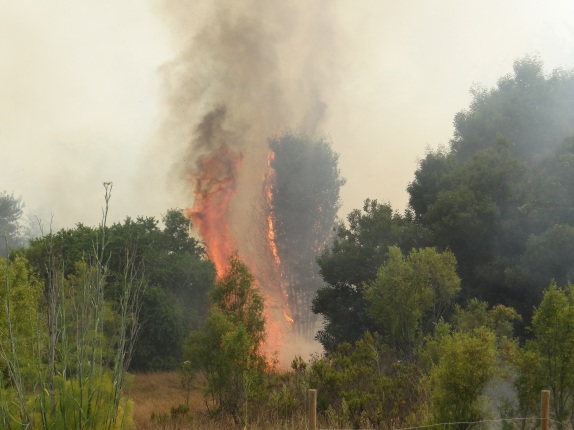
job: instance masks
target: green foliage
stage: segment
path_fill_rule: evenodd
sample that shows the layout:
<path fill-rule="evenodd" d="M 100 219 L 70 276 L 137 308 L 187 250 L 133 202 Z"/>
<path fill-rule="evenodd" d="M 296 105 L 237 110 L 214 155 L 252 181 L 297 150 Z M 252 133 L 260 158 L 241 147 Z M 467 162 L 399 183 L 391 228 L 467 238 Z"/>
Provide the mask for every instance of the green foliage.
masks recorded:
<path fill-rule="evenodd" d="M 527 56 L 514 62 L 514 73 L 500 78 L 495 88 L 489 90 L 480 88 L 474 88 L 474 99 L 469 109 L 458 113 L 455 118 L 455 136 L 452 142 L 453 149 L 459 158 L 466 159 L 478 150 L 488 147 L 499 135 L 503 135 L 513 146 L 513 152 L 520 156 L 528 154 L 541 154 L 559 145 L 564 138 L 574 134 L 574 128 L 570 119 L 574 112 L 574 107 L 571 102 L 574 91 L 574 77 L 571 71 L 557 70 L 548 77 L 544 76 L 542 62 L 539 58 Z"/>
<path fill-rule="evenodd" d="M 24 246 L 25 242 L 22 225 L 20 220 L 22 216 L 24 205 L 21 198 L 16 198 L 13 194 L 9 194 L 5 191 L 0 193 L 0 257 L 7 257 L 9 249 L 18 248 Z"/>
<path fill-rule="evenodd" d="M 535 337 L 531 344 L 532 349 L 538 353 L 541 361 L 542 379 L 544 383 L 551 391 L 551 403 L 553 411 L 557 420 L 562 422 L 573 418 L 572 413 L 574 405 L 574 284 L 569 284 L 563 289 L 558 288 L 556 284 L 552 283 L 545 293 L 541 303 L 534 313 L 532 321 L 532 330 Z"/>
<path fill-rule="evenodd" d="M 187 331 L 184 323 L 185 319 L 182 306 L 174 294 L 158 286 L 148 286 L 145 291 L 142 298 L 142 310 L 141 315 L 142 333 L 138 341 L 130 369 L 141 371 L 168 370 L 176 368 L 180 365 L 181 351 Z"/>
<path fill-rule="evenodd" d="M 367 333 L 353 344 L 345 343 L 340 344 L 337 350 L 327 357 L 312 361 L 310 371 L 310 385 L 318 389 L 318 407 L 320 411 L 327 411 L 331 418 L 331 425 L 340 428 L 350 425 L 355 429 L 366 428 L 392 429 L 421 421 L 424 415 L 427 395 L 423 375 L 420 370 L 414 363 L 401 361 L 386 348 L 378 337 Z"/>
<path fill-rule="evenodd" d="M 468 301 L 466 308 L 463 308 L 457 304 L 454 309 L 453 323 L 456 330 L 460 332 L 470 333 L 483 327 L 488 329 L 495 333 L 499 340 L 507 339 L 508 340 L 512 339 L 514 335 L 514 324 L 521 320 L 521 316 L 512 308 L 502 305 L 497 305 L 489 310 L 486 302 L 474 298 Z"/>
<path fill-rule="evenodd" d="M 228 270 L 221 279 L 217 281 L 216 286 L 211 295 L 212 306 L 204 325 L 198 330 L 191 333 L 186 342 L 185 359 L 191 364 L 186 366 L 185 371 L 200 370 L 207 378 L 206 396 L 214 403 L 217 413 L 230 414 L 237 423 L 245 423 L 256 410 L 256 406 L 266 395 L 264 388 L 267 368 L 266 359 L 260 348 L 265 338 L 265 320 L 263 314 L 263 299 L 254 285 L 254 277 L 235 254 L 230 257 Z"/>
<path fill-rule="evenodd" d="M 526 57 L 515 62 L 513 74 L 501 78 L 494 89 L 474 88 L 472 105 L 455 116 L 455 133 L 449 149 L 442 148 L 429 152 L 421 162 L 409 187 L 410 203 L 417 220 L 433 234 L 433 245 L 443 249 L 451 249 L 457 258 L 462 284 L 462 298 L 467 300 L 474 297 L 492 304 L 500 303 L 515 308 L 524 318 L 525 325 L 529 322 L 533 306 L 540 300 L 543 290 L 552 278 L 567 282 L 570 270 L 568 263 L 568 228 L 574 226 L 573 198 L 574 174 L 574 126 L 571 120 L 574 110 L 574 72 L 559 70 L 545 76 L 539 58 Z"/>
<path fill-rule="evenodd" d="M 0 405 L 3 428 L 54 428 L 114 429 L 131 427 L 131 404 L 123 397 L 123 388 L 128 383 L 126 372 L 138 330 L 139 298 L 142 286 L 137 260 L 127 257 L 119 296 L 117 306 L 109 306 L 104 299 L 108 270 L 103 258 L 106 246 L 104 226 L 111 192 L 111 183 L 105 183 L 105 207 L 102 224 L 101 242 L 94 242 L 92 253 L 74 265 L 74 269 L 66 278 L 51 246 L 45 262 L 47 284 L 46 288 L 33 278 L 23 257 L 17 256 L 9 263 L 0 260 L 0 270 L 4 275 L 4 322 L 2 326 L 8 345 L 0 344 L 0 367 L 5 371 L 1 374 Z M 39 300 L 44 290 L 45 300 Z"/>
<path fill-rule="evenodd" d="M 273 223 L 276 247 L 284 275 L 288 279 L 287 288 L 290 309 L 294 320 L 293 330 L 312 339 L 317 318 L 311 311 L 309 305 L 321 282 L 318 275 L 319 269 L 315 262 L 315 258 L 329 243 L 333 235 L 333 229 L 340 204 L 339 191 L 346 181 L 341 178 L 338 166 L 338 155 L 332 150 L 330 142 L 324 137 L 314 141 L 302 134 L 287 132 L 278 137 L 270 139 L 268 143 L 274 155 L 269 161 L 273 173 L 267 177 L 267 185 L 271 192 L 268 210 Z"/>
<path fill-rule="evenodd" d="M 30 387 L 30 379 L 34 376 L 31 366 L 37 358 L 36 343 L 38 335 L 38 325 L 42 323 L 42 316 L 38 314 L 42 298 L 43 284 L 32 274 L 28 262 L 22 257 L 18 256 L 10 261 L 0 257 L 0 282 L 2 286 L 0 290 L 0 357 L 0 370 L 4 375 L 5 381 L 11 377 L 8 365 L 12 363 L 26 373 L 23 383 Z M 15 350 L 18 354 L 14 355 Z"/>
<path fill-rule="evenodd" d="M 574 227 L 569 225 L 557 225 L 551 227 L 543 233 L 529 238 L 522 260 L 522 264 L 526 268 L 528 276 L 534 277 L 538 283 L 547 282 L 551 279 L 555 279 L 558 283 L 565 284 L 574 275 L 572 263 L 574 259 Z"/>
<path fill-rule="evenodd" d="M 183 425 L 191 423 L 193 420 L 193 415 L 190 413 L 188 405 L 181 405 L 171 407 L 169 414 L 165 413 L 156 414 L 155 411 L 151 413 L 150 421 L 154 426 L 154 428 L 165 429 L 176 429 Z"/>
<path fill-rule="evenodd" d="M 540 407 L 540 400 L 541 390 L 548 388 L 544 382 L 543 361 L 542 357 L 530 341 L 522 349 L 517 342 L 510 342 L 505 345 L 504 358 L 514 372 L 512 381 L 516 394 L 518 402 L 515 409 L 517 415 L 521 417 L 534 416 L 538 416 Z"/>
<path fill-rule="evenodd" d="M 81 428 L 97 430 L 102 429 L 116 430 L 133 428 L 132 415 L 133 402 L 122 398 L 117 410 L 117 418 L 111 418 L 110 413 L 110 404 L 114 404 L 114 386 L 111 374 L 107 372 L 100 375 L 97 379 L 90 381 L 82 381 L 78 379 L 65 379 L 59 376 L 54 379 L 54 396 L 31 396 L 30 405 L 35 411 L 33 415 L 33 428 L 62 429 L 72 429 Z M 40 402 L 44 402 L 43 407 L 38 406 Z M 54 398 L 55 404 L 51 403 Z"/>
<path fill-rule="evenodd" d="M 387 260 L 380 268 L 376 279 L 368 285 L 365 292 L 372 318 L 376 322 L 388 345 L 407 355 L 412 353 L 422 338 L 424 328 L 430 330 L 439 320 L 450 305 L 460 288 L 460 280 L 456 272 L 456 259 L 450 251 L 439 253 L 433 248 L 414 249 L 405 257 L 398 247 L 389 247 Z"/>
<path fill-rule="evenodd" d="M 82 273 L 68 283 L 68 301 L 60 304 L 61 328 L 58 347 L 58 361 L 54 364 L 57 368 L 56 377 L 50 377 L 50 369 L 46 362 L 46 353 L 49 349 L 44 331 L 45 326 L 37 304 L 43 288 L 30 277 L 23 291 L 21 281 L 26 278 L 27 267 L 21 258 L 17 258 L 14 263 L 19 276 L 10 280 L 10 292 L 17 292 L 10 304 L 11 318 L 2 326 L 13 332 L 5 338 L 12 339 L 8 354 L 2 347 L 1 364 L 5 372 L 2 382 L 0 401 L 3 428 L 17 428 L 28 425 L 34 428 L 65 428 L 108 429 L 131 428 L 131 403 L 122 396 L 123 378 L 117 366 L 122 366 L 122 361 L 114 360 L 109 341 L 103 335 L 103 325 L 97 322 L 100 315 L 104 321 L 102 304 L 92 290 L 95 271 L 84 265 L 78 268 Z M 26 307 L 22 307 L 22 298 L 26 298 Z"/>
<path fill-rule="evenodd" d="M 150 217 L 126 218 L 123 223 L 117 223 L 105 228 L 107 276 L 106 300 L 117 304 L 122 294 L 122 285 L 125 277 L 124 270 L 128 258 L 139 257 L 145 269 L 144 282 L 147 286 L 142 302 L 140 343 L 134 352 L 131 370 L 147 371 L 176 369 L 181 361 L 183 340 L 186 332 L 198 326 L 208 310 L 208 291 L 213 287 L 215 272 L 213 264 L 207 260 L 197 240 L 190 237 L 190 223 L 180 210 L 171 209 L 163 217 L 164 229 L 159 229 L 157 220 Z M 102 234 L 100 230 L 78 224 L 75 228 L 61 230 L 42 238 L 35 239 L 24 252 L 38 273 L 46 274 L 45 266 L 51 252 L 62 262 L 65 277 L 73 273 L 76 261 L 84 261 L 91 265 L 94 261 L 94 245 L 100 241 Z"/>
<path fill-rule="evenodd" d="M 465 422 L 483 420 L 483 413 L 481 409 L 481 398 L 488 382 L 495 376 L 497 369 L 497 359 L 496 337 L 492 331 L 481 327 L 470 333 L 456 332 L 441 338 L 439 345 L 439 361 L 433 368 L 431 372 L 432 390 L 432 404 L 431 409 L 432 423 Z M 447 428 L 455 428 L 466 429 L 468 424 L 458 424 Z"/>
<path fill-rule="evenodd" d="M 324 251 L 318 259 L 321 274 L 327 285 L 319 289 L 313 303 L 313 312 L 321 314 L 325 322 L 324 330 L 319 331 L 317 338 L 327 351 L 334 351 L 340 342 L 353 342 L 361 337 L 366 330 L 375 331 L 375 325 L 367 311 L 367 304 L 363 295 L 364 284 L 374 280 L 381 265 L 386 261 L 388 246 L 399 246 L 403 252 L 408 252 L 414 247 L 426 244 L 429 238 L 425 229 L 416 222 L 409 211 L 403 216 L 394 212 L 388 204 L 381 204 L 374 200 L 366 200 L 362 211 L 354 210 L 348 215 L 348 226 L 340 225 L 331 248 Z"/>

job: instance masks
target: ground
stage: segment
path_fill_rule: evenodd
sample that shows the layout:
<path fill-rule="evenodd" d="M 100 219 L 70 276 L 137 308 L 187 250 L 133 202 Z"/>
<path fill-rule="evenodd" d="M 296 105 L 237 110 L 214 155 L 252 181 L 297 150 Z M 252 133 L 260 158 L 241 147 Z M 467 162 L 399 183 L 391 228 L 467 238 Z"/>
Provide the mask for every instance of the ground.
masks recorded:
<path fill-rule="evenodd" d="M 171 409 L 180 405 L 188 405 L 190 409 L 189 416 L 193 416 L 194 412 L 205 411 L 205 405 L 199 382 L 195 384 L 189 394 L 189 403 L 186 390 L 182 387 L 180 374 L 176 372 L 158 372 L 146 374 L 136 374 L 132 386 L 126 393 L 134 402 L 134 421 L 138 430 L 143 430 L 161 428 L 173 428 L 173 423 L 162 423 L 161 420 L 171 420 Z M 152 423 L 152 413 L 155 418 Z M 181 428 L 185 428 L 182 424 Z"/>

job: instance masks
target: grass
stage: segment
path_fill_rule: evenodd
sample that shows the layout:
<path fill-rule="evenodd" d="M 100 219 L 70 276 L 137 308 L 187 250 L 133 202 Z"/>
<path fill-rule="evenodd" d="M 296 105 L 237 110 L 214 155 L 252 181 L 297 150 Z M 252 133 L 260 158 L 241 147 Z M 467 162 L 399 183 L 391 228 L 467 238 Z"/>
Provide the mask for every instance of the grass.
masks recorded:
<path fill-rule="evenodd" d="M 146 374 L 136 374 L 131 387 L 127 392 L 128 397 L 132 399 L 134 403 L 134 420 L 137 429 L 145 430 L 149 429 L 162 428 L 155 423 L 151 423 L 151 418 L 153 413 L 156 417 L 163 415 L 170 416 L 172 407 L 187 404 L 187 395 L 186 390 L 182 388 L 180 376 L 179 372 L 157 372 Z M 205 406 L 203 397 L 199 383 L 190 391 L 189 400 L 189 404 L 191 414 L 205 411 Z"/>
<path fill-rule="evenodd" d="M 228 430 L 236 428 L 231 420 L 217 421 L 209 418 L 202 391 L 203 382 L 199 380 L 195 381 L 189 394 L 189 403 L 187 403 L 187 393 L 181 384 L 180 374 L 176 372 L 157 372 L 145 374 L 135 374 L 132 385 L 126 390 L 126 394 L 133 402 L 133 414 L 135 426 L 138 430 Z M 264 429 L 291 430 L 298 430 L 307 428 L 306 416 L 296 416 L 281 423 L 275 422 L 271 423 L 264 419 L 257 423 L 250 423 L 246 428 L 254 430 Z M 189 412 L 184 415 L 172 414 L 172 408 L 176 408 L 180 405 L 189 405 Z M 152 414 L 156 417 L 152 420 Z"/>

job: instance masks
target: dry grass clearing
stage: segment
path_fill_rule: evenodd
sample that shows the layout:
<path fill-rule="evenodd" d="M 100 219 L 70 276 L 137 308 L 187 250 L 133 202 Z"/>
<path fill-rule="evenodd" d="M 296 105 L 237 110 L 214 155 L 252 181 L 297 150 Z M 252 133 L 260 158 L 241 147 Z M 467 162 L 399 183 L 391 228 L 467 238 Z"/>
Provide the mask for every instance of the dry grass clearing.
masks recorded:
<path fill-rule="evenodd" d="M 186 390 L 182 388 L 180 376 L 179 372 L 158 372 L 146 374 L 135 374 L 131 388 L 127 393 L 128 397 L 132 399 L 134 404 L 134 420 L 137 429 L 146 430 L 164 427 L 151 423 L 152 412 L 157 417 L 162 415 L 170 417 L 172 407 L 187 404 L 187 395 Z M 189 406 L 191 414 L 205 409 L 204 401 L 199 382 L 193 388 L 189 394 Z M 166 429 L 171 427 L 166 425 Z"/>
<path fill-rule="evenodd" d="M 157 372 L 146 374 L 135 374 L 130 389 L 126 391 L 126 395 L 133 401 L 133 413 L 135 428 L 139 430 L 229 430 L 237 428 L 231 420 L 217 421 L 209 419 L 207 414 L 202 391 L 202 381 L 198 380 L 195 381 L 189 394 L 189 413 L 183 416 L 172 417 L 172 408 L 187 404 L 187 391 L 181 386 L 180 374 L 176 372 Z M 299 430 L 307 427 L 306 416 L 295 416 L 278 422 L 274 420 L 270 421 L 262 416 L 259 422 L 251 422 L 246 428 L 254 430 L 265 430 L 269 429 L 284 430 Z M 151 420 L 152 412 L 156 416 L 155 420 Z"/>

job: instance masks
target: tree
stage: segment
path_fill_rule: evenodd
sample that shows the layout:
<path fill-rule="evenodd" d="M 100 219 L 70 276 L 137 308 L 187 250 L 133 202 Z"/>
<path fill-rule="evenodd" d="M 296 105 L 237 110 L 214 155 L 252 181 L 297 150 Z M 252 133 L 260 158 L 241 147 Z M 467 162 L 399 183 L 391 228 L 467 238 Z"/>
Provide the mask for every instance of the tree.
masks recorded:
<path fill-rule="evenodd" d="M 105 204 L 98 242 L 94 242 L 91 253 L 76 263 L 68 276 L 64 276 L 62 263 L 54 253 L 54 247 L 47 250 L 46 273 L 50 286 L 45 290 L 30 272 L 24 258 L 17 253 L 7 262 L 1 261 L 0 268 L 5 280 L 3 337 L 8 345 L 0 343 L 0 367 L 6 371 L 7 379 L 1 373 L 0 408 L 3 428 L 63 428 L 108 429 L 130 428 L 131 420 L 131 406 L 123 394 L 127 370 L 139 329 L 138 318 L 142 288 L 140 265 L 137 256 L 127 250 L 121 285 L 121 292 L 116 303 L 111 304 L 105 300 L 108 273 L 105 226 L 112 187 L 112 183 L 105 183 Z M 43 291 L 46 295 L 45 301 L 40 299 Z"/>
<path fill-rule="evenodd" d="M 186 342 L 185 358 L 190 365 L 185 367 L 190 371 L 199 369 L 205 376 L 207 381 L 206 394 L 214 403 L 219 413 L 230 414 L 237 424 L 245 424 L 257 401 L 264 393 L 263 388 L 267 366 L 265 355 L 260 350 L 265 337 L 265 319 L 263 315 L 263 299 L 254 285 L 255 280 L 245 264 L 241 262 L 236 253 L 229 258 L 229 268 L 222 278 L 217 281 L 216 286 L 211 295 L 212 306 L 205 322 L 201 328 L 191 333 Z"/>
<path fill-rule="evenodd" d="M 486 302 L 474 298 L 469 300 L 465 308 L 455 304 L 454 313 L 452 320 L 456 330 L 465 333 L 471 333 L 482 327 L 490 330 L 496 334 L 498 340 L 509 340 L 513 338 L 514 334 L 514 323 L 521 320 L 521 316 L 512 308 L 502 305 L 497 305 L 489 309 Z"/>
<path fill-rule="evenodd" d="M 267 188 L 270 193 L 268 204 L 268 217 L 273 227 L 273 238 L 281 268 L 282 275 L 286 280 L 288 299 L 294 322 L 294 330 L 308 337 L 314 336 L 316 318 L 310 309 L 310 303 L 320 285 L 319 269 L 315 260 L 318 254 L 329 244 L 333 234 L 333 229 L 340 204 L 339 192 L 345 181 L 340 175 L 338 164 L 338 155 L 332 150 L 330 142 L 324 137 L 314 141 L 305 135 L 286 132 L 280 136 L 269 140 L 271 173 L 267 178 Z"/>
<path fill-rule="evenodd" d="M 497 365 L 497 357 L 496 338 L 493 332 L 483 327 L 481 327 L 471 333 L 455 332 L 442 337 L 439 343 L 439 362 L 432 367 L 431 376 L 432 392 L 431 423 L 462 423 L 450 426 L 450 428 L 461 429 L 468 429 L 468 422 L 477 421 L 483 418 L 481 407 L 481 397 L 487 384 L 496 373 Z"/>
<path fill-rule="evenodd" d="M 185 334 L 200 325 L 208 310 L 208 292 L 213 286 L 215 275 L 214 265 L 207 259 L 198 241 L 190 236 L 190 223 L 181 210 L 169 209 L 163 218 L 164 228 L 160 229 L 158 220 L 152 217 L 127 218 L 122 222 L 105 228 L 108 273 L 106 293 L 106 300 L 117 303 L 120 298 L 127 256 L 126 251 L 141 258 L 145 267 L 144 282 L 148 286 L 143 293 L 141 315 L 142 325 L 138 345 L 134 352 L 131 370 L 147 371 L 175 369 L 179 366 Z M 72 275 L 77 261 L 94 262 L 94 244 L 101 240 L 101 231 L 78 223 L 74 228 L 65 229 L 31 241 L 30 246 L 22 252 L 29 260 L 37 273 L 45 274 L 51 251 L 62 264 L 64 277 Z M 44 276 L 45 284 L 49 285 L 49 278 Z"/>
<path fill-rule="evenodd" d="M 466 160 L 479 150 L 487 148 L 501 135 L 511 144 L 512 152 L 519 157 L 537 155 L 547 153 L 561 144 L 564 139 L 574 134 L 574 127 L 570 119 L 574 113 L 572 98 L 574 94 L 574 75 L 572 71 L 556 70 L 548 77 L 543 74 L 543 62 L 538 58 L 526 56 L 514 62 L 512 74 L 501 77 L 494 89 L 474 88 L 472 92 L 474 97 L 469 109 L 456 114 L 454 122 L 455 134 L 451 142 L 451 147 L 459 160 Z"/>
<path fill-rule="evenodd" d="M 536 277 L 531 277 L 525 260 L 531 259 L 533 249 L 543 244 L 530 237 L 540 237 L 558 225 L 574 226 L 572 187 L 574 183 L 574 148 L 571 137 L 574 129 L 571 119 L 574 114 L 574 71 L 559 70 L 545 76 L 540 59 L 533 57 L 526 57 L 515 61 L 513 73 L 500 79 L 494 89 L 472 88 L 473 100 L 469 107 L 455 116 L 455 132 L 448 149 L 442 148 L 429 152 L 421 162 L 409 187 L 410 203 L 416 219 L 433 234 L 433 245 L 441 249 L 450 249 L 456 256 L 462 281 L 462 299 L 478 298 L 489 303 L 511 306 L 522 313 L 527 325 L 534 305 L 550 277 L 564 277 L 564 266 L 557 269 L 552 252 L 540 256 Z M 538 274 L 544 274 L 544 281 L 537 280 Z"/>
<path fill-rule="evenodd" d="M 335 415 L 336 422 L 329 423 L 331 427 L 344 428 L 350 424 L 354 429 L 365 428 L 392 429 L 422 421 L 427 400 L 427 391 L 425 376 L 415 363 L 401 360 L 387 348 L 378 335 L 367 333 L 353 344 L 344 342 L 338 345 L 337 349 L 326 357 L 312 361 L 310 371 L 310 384 L 318 389 L 318 408 L 329 416 Z"/>
<path fill-rule="evenodd" d="M 7 381 L 15 381 L 21 387 L 29 387 L 34 376 L 33 365 L 35 359 L 38 331 L 38 324 L 44 321 L 37 319 L 40 308 L 43 289 L 43 285 L 31 272 L 28 262 L 22 257 L 17 256 L 11 261 L 0 257 L 0 277 L 2 285 L 0 292 L 0 376 L 3 388 Z M 26 393 L 18 393 L 20 397 Z"/>
<path fill-rule="evenodd" d="M 535 310 L 532 320 L 532 330 L 534 334 L 534 339 L 530 345 L 533 350 L 537 352 L 541 360 L 542 380 L 545 386 L 550 388 L 552 409 L 557 420 L 563 422 L 574 419 L 573 413 L 574 401 L 574 284 L 569 284 L 563 289 L 558 288 L 557 284 L 553 282 L 545 292 L 539 307 Z"/>
<path fill-rule="evenodd" d="M 425 246 L 430 240 L 428 231 L 415 222 L 411 212 L 406 212 L 404 216 L 392 211 L 391 205 L 379 203 L 375 200 L 366 200 L 362 210 L 354 210 L 347 216 L 348 226 L 340 224 L 332 246 L 324 251 L 317 260 L 320 268 L 320 273 L 326 285 L 319 289 L 313 301 L 313 312 L 321 314 L 325 322 L 324 328 L 317 334 L 317 338 L 327 351 L 334 351 L 337 344 L 344 341 L 353 342 L 361 337 L 366 330 L 375 331 L 375 326 L 367 311 L 368 307 L 363 295 L 364 284 L 375 279 L 378 269 L 385 261 L 389 246 L 397 245 L 403 252 L 408 252 L 412 247 Z"/>
<path fill-rule="evenodd" d="M 388 345 L 403 354 L 409 356 L 420 342 L 424 333 L 429 332 L 445 313 L 460 289 L 460 279 L 456 272 L 456 260 L 453 254 L 448 251 L 441 253 L 432 248 L 414 249 L 405 257 L 398 247 L 389 247 L 388 258 L 379 270 L 375 280 L 367 284 L 365 292 L 370 314 Z"/>
<path fill-rule="evenodd" d="M 6 257 L 9 249 L 12 249 L 22 247 L 25 243 L 24 237 L 22 233 L 22 226 L 20 222 L 20 219 L 23 213 L 23 209 L 24 205 L 21 198 L 16 198 L 13 194 L 9 194 L 5 191 L 0 193 L 0 235 L 2 236 L 2 240 L 0 240 L 0 256 Z"/>

